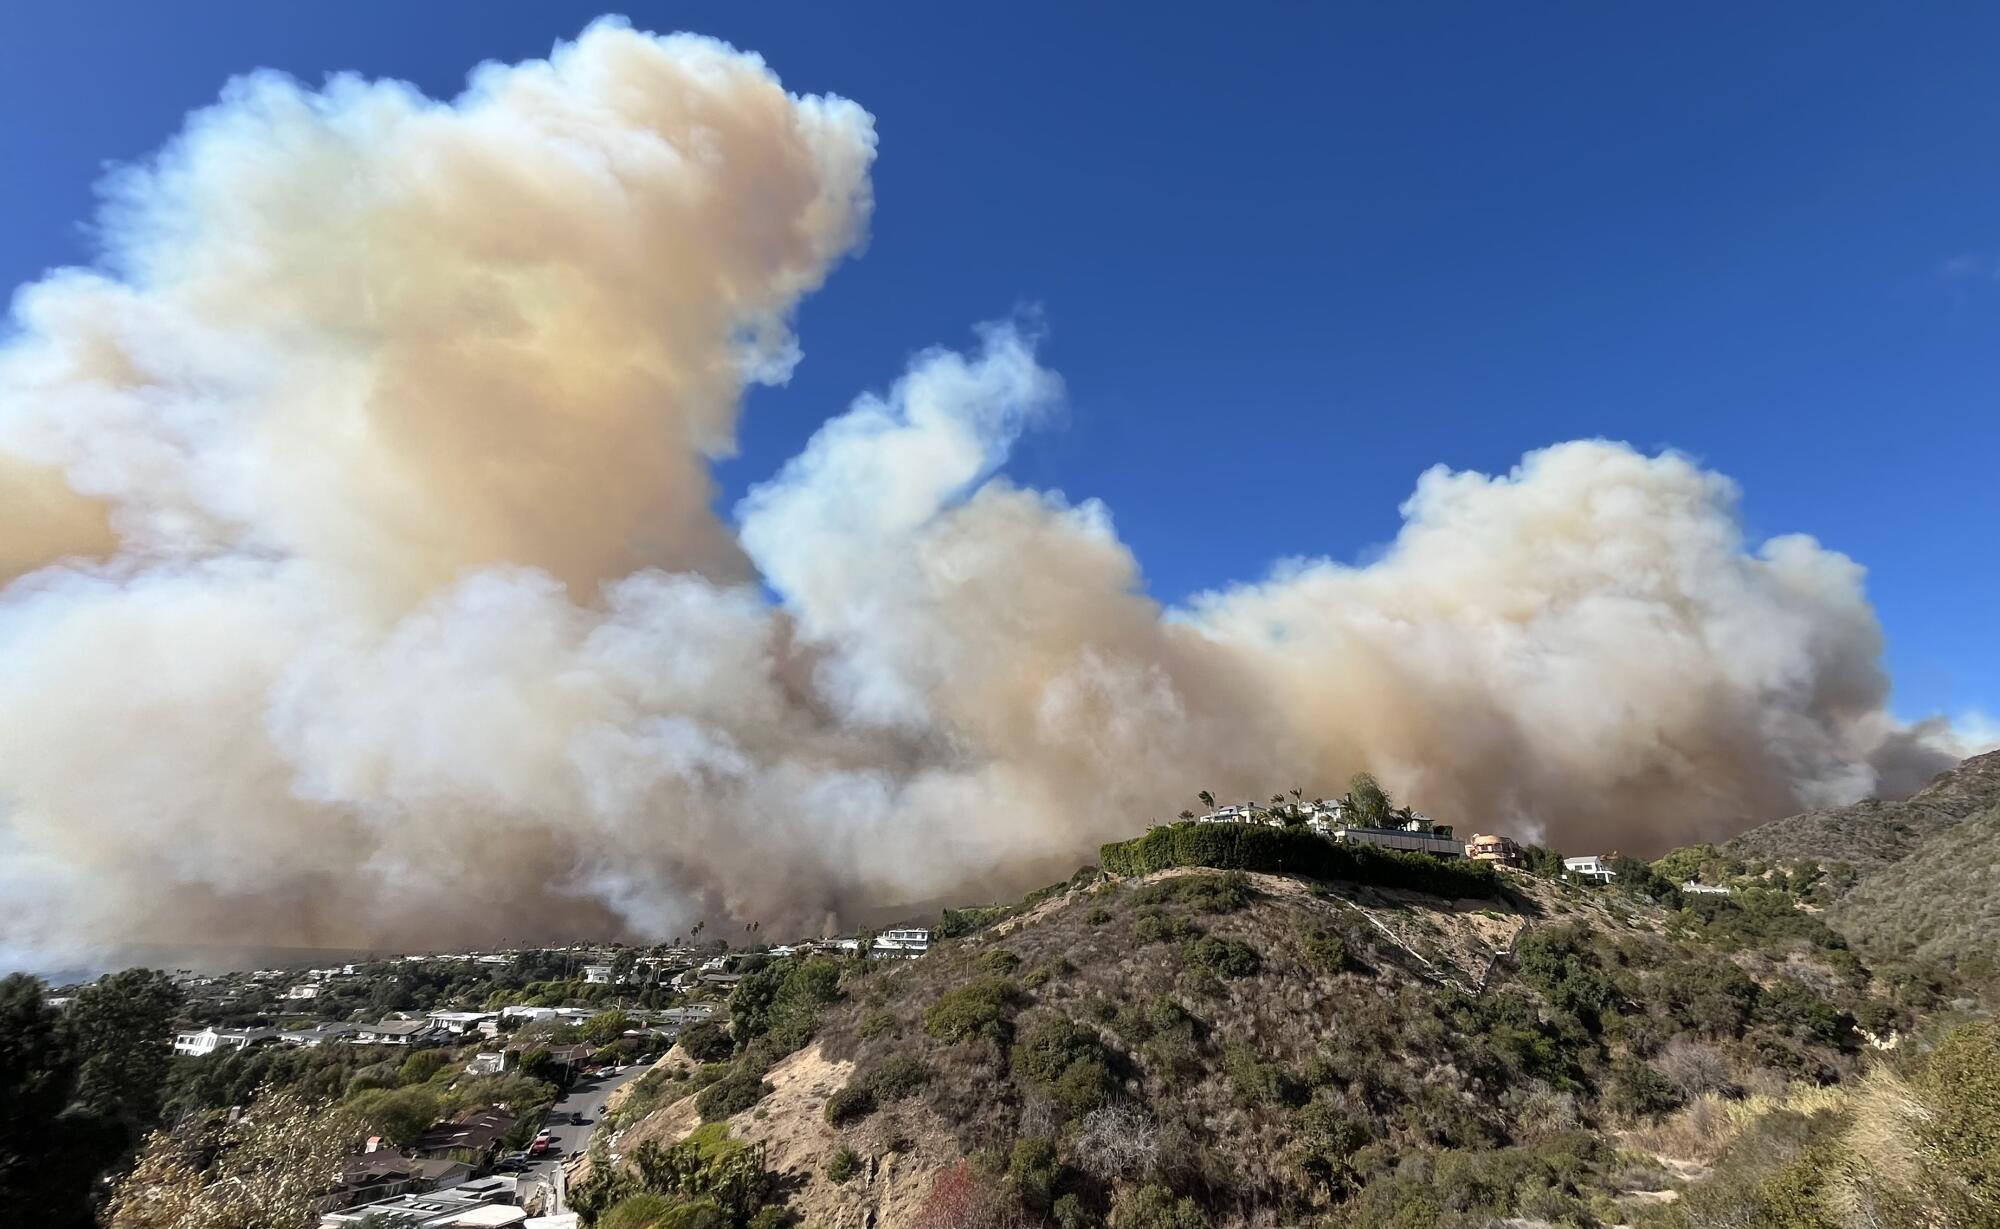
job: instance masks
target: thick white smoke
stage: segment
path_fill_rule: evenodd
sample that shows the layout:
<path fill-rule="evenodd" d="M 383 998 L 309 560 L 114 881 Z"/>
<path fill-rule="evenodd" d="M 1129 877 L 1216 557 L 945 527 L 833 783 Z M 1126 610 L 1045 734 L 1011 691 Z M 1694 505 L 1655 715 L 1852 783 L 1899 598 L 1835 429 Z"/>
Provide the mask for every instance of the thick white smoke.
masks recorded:
<path fill-rule="evenodd" d="M 1309 561 L 1166 613 L 1149 600 L 1105 510 L 994 478 L 1013 440 L 1061 396 L 1019 327 L 989 325 L 972 353 L 926 352 L 884 396 L 862 397 L 724 522 L 706 464 L 730 449 L 744 383 L 782 379 L 797 356 L 788 316 L 866 228 L 873 121 L 846 100 L 789 96 L 759 60 L 712 41 L 599 23 L 545 61 L 482 68 L 450 104 L 395 84 L 339 78 L 317 92 L 268 74 L 238 81 L 153 163 L 112 182 L 101 270 L 64 270 L 20 291 L 0 367 L 0 898 L 0 941 L 49 946 L 62 940 L 424 945 L 562 933 L 667 935 L 704 916 L 810 928 L 879 903 L 1017 886 L 1065 869 L 1205 787 L 1227 795 L 1330 789 L 1363 766 L 1441 818 L 1597 847 L 1658 848 L 1808 804 L 1903 787 L 1944 763 L 1948 731 L 1903 729 L 1886 715 L 1879 632 L 1854 563 L 1802 537 L 1744 544 L 1729 482 L 1682 458 L 1587 441 L 1535 452 L 1506 478 L 1434 470 L 1421 478 L 1395 546 L 1366 568 Z"/>

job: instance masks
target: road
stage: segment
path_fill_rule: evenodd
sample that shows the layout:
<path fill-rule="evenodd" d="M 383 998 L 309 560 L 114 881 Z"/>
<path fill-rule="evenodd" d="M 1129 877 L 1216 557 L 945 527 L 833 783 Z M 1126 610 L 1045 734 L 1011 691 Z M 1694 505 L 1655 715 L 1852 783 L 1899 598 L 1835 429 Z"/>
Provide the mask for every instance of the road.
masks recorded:
<path fill-rule="evenodd" d="M 642 1075 L 649 1068 L 645 1063 L 630 1066 L 619 1076 L 581 1077 L 573 1088 L 556 1102 L 551 1110 L 549 1126 L 554 1136 L 550 1151 L 520 1174 L 520 1190 L 524 1195 L 535 1185 L 554 1185 L 558 1193 L 557 1205 L 549 1211 L 563 1211 L 567 1204 L 561 1197 L 560 1160 L 573 1152 L 585 1152 L 601 1118 L 605 1102 L 612 1092 Z M 585 1119 L 583 1125 L 572 1125 L 569 1119 L 573 1113 Z"/>

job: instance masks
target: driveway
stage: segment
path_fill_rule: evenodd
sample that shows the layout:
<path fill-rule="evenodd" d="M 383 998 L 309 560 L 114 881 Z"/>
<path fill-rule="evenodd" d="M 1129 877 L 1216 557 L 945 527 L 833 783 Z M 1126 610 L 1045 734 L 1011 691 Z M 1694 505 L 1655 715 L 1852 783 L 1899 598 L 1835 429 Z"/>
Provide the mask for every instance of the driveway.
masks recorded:
<path fill-rule="evenodd" d="M 547 1125 L 554 1135 L 550 1151 L 521 1173 L 519 1187 L 524 1197 L 534 1185 L 553 1185 L 557 1197 L 550 1211 L 566 1210 L 559 1163 L 573 1151 L 586 1152 L 601 1119 L 605 1100 L 618 1088 L 636 1079 L 649 1069 L 647 1063 L 628 1066 L 622 1074 L 580 1078 L 572 1088 L 553 1105 Z M 582 1115 L 584 1125 L 574 1125 L 569 1121 L 572 1114 Z"/>

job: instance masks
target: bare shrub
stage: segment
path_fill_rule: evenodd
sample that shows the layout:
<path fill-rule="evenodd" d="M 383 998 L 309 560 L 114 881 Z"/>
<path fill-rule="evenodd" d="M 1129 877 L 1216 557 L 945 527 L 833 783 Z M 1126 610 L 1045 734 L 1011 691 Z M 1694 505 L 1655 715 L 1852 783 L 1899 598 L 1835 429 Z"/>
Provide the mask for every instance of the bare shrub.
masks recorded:
<path fill-rule="evenodd" d="M 1704 1094 L 1728 1092 L 1733 1088 L 1732 1070 L 1725 1056 L 1717 1048 L 1684 1035 L 1671 1039 L 1654 1062 L 1654 1066 L 1680 1094 L 1685 1100 L 1692 1101 Z"/>
<path fill-rule="evenodd" d="M 1156 1122 L 1136 1106 L 1121 1104 L 1100 1108 L 1082 1118 L 1072 1149 L 1073 1160 L 1080 1167 L 1101 1177 L 1118 1178 L 1138 1176 L 1150 1172 L 1159 1158 L 1159 1134 Z"/>

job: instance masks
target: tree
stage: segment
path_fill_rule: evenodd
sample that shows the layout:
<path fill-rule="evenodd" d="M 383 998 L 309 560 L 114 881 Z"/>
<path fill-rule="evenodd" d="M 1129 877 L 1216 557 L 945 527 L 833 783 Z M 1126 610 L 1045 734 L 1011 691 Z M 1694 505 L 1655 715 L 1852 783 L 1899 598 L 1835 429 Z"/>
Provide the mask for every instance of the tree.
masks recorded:
<path fill-rule="evenodd" d="M 1215 810 L 1215 798 L 1211 791 L 1204 789 L 1197 794 L 1198 799 L 1209 812 Z"/>
<path fill-rule="evenodd" d="M 1192 821 L 1196 816 L 1192 810 L 1184 809 L 1179 814 L 1179 818 L 1183 821 Z"/>
<path fill-rule="evenodd" d="M 106 1217 L 107 1229 L 309 1229 L 318 1222 L 318 1207 L 356 1135 L 355 1126 L 347 1117 L 289 1091 L 264 1090 L 237 1122 L 215 1112 L 179 1132 L 156 1131 L 148 1138 L 133 1170 L 117 1186 Z"/>
<path fill-rule="evenodd" d="M 621 948 L 612 958 L 610 969 L 611 982 L 615 985 L 622 984 L 629 979 L 637 963 L 637 953 L 630 948 Z"/>
<path fill-rule="evenodd" d="M 61 1193 L 61 1186 L 84 1187 L 88 1183 L 53 1183 L 50 1159 L 67 1151 L 55 1137 L 60 1129 L 57 1118 L 68 1102 L 75 1083 L 75 1063 L 64 1039 L 59 1013 L 45 1005 L 43 983 L 37 978 L 16 973 L 0 981 L 0 1206 L 36 1209 L 57 1224 L 69 1218 L 57 1210 L 84 1217 L 80 1188 Z"/>
<path fill-rule="evenodd" d="M 361 1126 L 399 1146 L 410 1144 L 427 1128 L 438 1121 L 443 1111 L 443 1102 L 437 1093 L 423 1085 L 399 1089 L 373 1089 L 349 1098 L 343 1107 Z"/>
<path fill-rule="evenodd" d="M 108 976 L 79 992 L 63 1020 L 69 1046 L 78 1059 L 77 1104 L 86 1112 L 120 1124 L 133 1142 L 156 1121 L 171 1059 L 172 1027 L 184 997 L 166 974 L 155 970 L 132 969 Z"/>
<path fill-rule="evenodd" d="M 613 1008 L 587 1020 L 578 1029 L 578 1034 L 581 1039 L 596 1045 L 602 1045 L 620 1038 L 626 1030 L 638 1027 L 638 1021 Z"/>
<path fill-rule="evenodd" d="M 1344 802 L 1352 823 L 1357 826 L 1372 827 L 1386 826 L 1392 809 L 1391 799 L 1373 776 L 1366 772 L 1358 772 L 1350 779 L 1349 790 Z"/>

